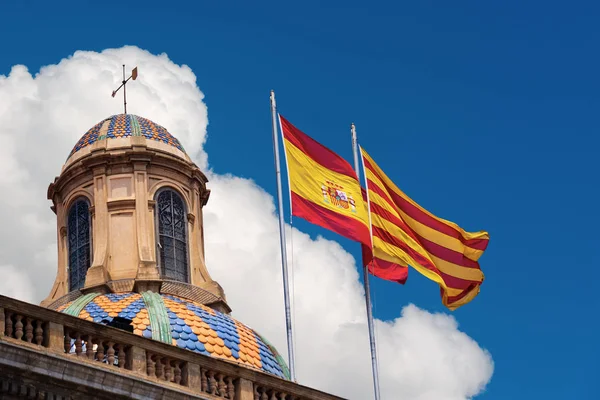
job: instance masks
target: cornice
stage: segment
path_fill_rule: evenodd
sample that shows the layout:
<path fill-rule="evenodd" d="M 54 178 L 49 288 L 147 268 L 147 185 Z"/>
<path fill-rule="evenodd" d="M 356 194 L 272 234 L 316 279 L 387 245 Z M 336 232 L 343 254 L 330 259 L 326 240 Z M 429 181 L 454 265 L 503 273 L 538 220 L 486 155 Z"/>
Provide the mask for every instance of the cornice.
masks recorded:
<path fill-rule="evenodd" d="M 96 149 L 89 154 L 71 164 L 49 185 L 47 193 L 48 199 L 52 199 L 56 193 L 60 193 L 68 182 L 88 174 L 92 177 L 105 174 L 110 176 L 120 166 L 129 165 L 132 171 L 146 170 L 155 167 L 167 169 L 186 176 L 191 179 L 199 182 L 203 189 L 208 181 L 206 176 L 194 163 L 165 152 L 159 150 L 136 146 L 136 148 L 109 150 L 102 148 Z"/>

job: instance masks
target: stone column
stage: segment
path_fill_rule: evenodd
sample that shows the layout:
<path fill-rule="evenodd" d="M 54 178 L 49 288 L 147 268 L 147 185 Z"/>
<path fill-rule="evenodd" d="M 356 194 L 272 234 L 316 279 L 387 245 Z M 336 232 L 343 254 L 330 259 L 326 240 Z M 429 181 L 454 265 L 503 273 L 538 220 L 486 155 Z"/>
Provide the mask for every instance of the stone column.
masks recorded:
<path fill-rule="evenodd" d="M 43 300 L 40 304 L 43 308 L 47 306 L 57 299 L 69 293 L 68 258 L 66 216 L 67 212 L 61 198 L 57 195 L 55 195 L 53 201 L 56 204 L 55 209 L 57 220 L 57 237 L 58 241 L 57 246 L 57 252 L 58 268 L 55 281 L 47 298 Z M 93 207 L 89 209 L 92 214 Z M 90 220 L 94 217 L 91 215 Z"/>
<path fill-rule="evenodd" d="M 58 254 L 59 264 L 58 262 L 59 269 L 57 273 L 58 277 L 58 284 L 61 286 L 58 288 L 58 293 L 55 293 L 53 297 L 56 299 L 68 293 L 69 290 L 68 263 L 69 258 L 68 253 L 68 247 L 67 226 L 63 225 L 59 228 L 58 245 Z M 65 217 L 66 217 L 64 208 L 62 206 L 59 214 L 64 221 Z M 92 215 L 90 215 L 90 223 L 92 220 Z"/>
<path fill-rule="evenodd" d="M 252 381 L 241 378 L 237 380 L 235 398 L 237 400 L 254 400 L 254 386 Z"/>
<path fill-rule="evenodd" d="M 186 386 L 192 390 L 196 392 L 201 392 L 201 370 L 199 365 L 188 362 L 184 371 L 183 372 L 183 376 Z"/>
<path fill-rule="evenodd" d="M 221 296 L 221 290 L 215 286 L 214 282 L 209 273 L 205 262 L 202 209 L 204 200 L 204 195 L 205 189 L 199 181 L 194 181 L 190 197 L 191 201 L 188 217 L 188 227 L 190 248 L 191 272 L 191 283 L 213 293 L 218 296 Z"/>
<path fill-rule="evenodd" d="M 187 219 L 187 226 L 190 261 L 190 283 L 194 285 L 199 285 L 211 279 L 205 272 L 203 255 L 200 249 L 201 244 L 197 233 L 198 231 L 198 222 L 196 218 L 198 206 L 197 195 L 198 195 L 197 184 L 195 181 L 190 191 Z"/>
<path fill-rule="evenodd" d="M 146 350 L 136 346 L 134 346 L 129 349 L 129 355 L 128 359 L 130 363 L 127 367 L 134 372 L 141 375 L 146 376 L 147 374 L 146 354 Z"/>
<path fill-rule="evenodd" d="M 48 348 L 54 352 L 63 353 L 65 352 L 65 340 L 64 329 L 63 325 L 58 324 L 53 322 L 48 322 L 48 334 L 47 338 L 48 342 Z"/>
<path fill-rule="evenodd" d="M 102 166 L 93 169 L 94 179 L 94 204 L 93 235 L 92 242 L 94 247 L 92 264 L 87 273 L 85 287 L 100 285 L 104 283 L 108 280 L 107 267 L 108 239 L 108 213 L 106 187 L 106 168 Z"/>
<path fill-rule="evenodd" d="M 138 161 L 134 163 L 134 178 L 136 219 L 137 241 L 139 260 L 137 275 L 137 279 L 159 279 L 160 277 L 153 249 L 154 244 L 150 242 L 153 236 L 149 231 L 155 227 L 148 223 L 149 219 L 148 200 L 147 174 L 146 169 L 147 161 Z"/>
<path fill-rule="evenodd" d="M 56 281 L 47 300 L 55 300 L 68 293 L 69 289 L 68 264 L 67 232 L 66 221 L 66 211 L 64 205 L 61 204 L 57 209 L 58 233 L 58 268 Z M 92 217 L 90 215 L 90 222 Z"/>

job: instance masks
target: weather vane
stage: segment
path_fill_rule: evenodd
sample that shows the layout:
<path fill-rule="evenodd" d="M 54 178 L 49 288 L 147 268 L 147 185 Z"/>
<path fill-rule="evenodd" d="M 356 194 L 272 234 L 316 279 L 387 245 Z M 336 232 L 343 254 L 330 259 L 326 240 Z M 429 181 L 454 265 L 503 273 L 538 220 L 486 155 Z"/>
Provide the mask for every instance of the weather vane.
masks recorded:
<path fill-rule="evenodd" d="M 127 105 L 126 98 L 126 83 L 131 79 L 136 80 L 137 76 L 137 67 L 134 68 L 130 77 L 126 79 L 125 76 L 125 65 L 123 65 L 123 79 L 122 83 L 117 89 L 112 92 L 112 97 L 114 98 L 116 94 L 121 88 L 122 87 L 123 88 L 124 100 L 124 113 L 127 114 L 126 103 Z"/>

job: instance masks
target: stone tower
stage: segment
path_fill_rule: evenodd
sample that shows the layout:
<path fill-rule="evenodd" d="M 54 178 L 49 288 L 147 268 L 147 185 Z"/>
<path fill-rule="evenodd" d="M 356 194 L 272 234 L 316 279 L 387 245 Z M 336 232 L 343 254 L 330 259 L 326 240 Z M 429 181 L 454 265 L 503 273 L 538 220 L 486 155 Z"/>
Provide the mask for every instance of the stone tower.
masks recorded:
<path fill-rule="evenodd" d="M 202 209 L 209 197 L 210 191 L 206 188 L 207 178 L 190 159 L 177 139 L 161 126 L 141 117 L 122 114 L 105 119 L 90 129 L 75 145 L 62 169 L 61 173 L 49 187 L 48 195 L 57 218 L 58 256 L 58 273 L 50 294 L 41 305 L 47 305 L 73 291 L 110 293 L 115 291 L 151 289 L 156 292 L 168 280 L 181 291 L 193 292 L 206 303 L 221 311 L 228 311 L 223 290 L 210 276 L 205 265 Z M 172 231 L 159 231 L 161 227 Z"/>
<path fill-rule="evenodd" d="M 286 364 L 274 348 L 255 332 L 227 315 L 230 311 L 222 287 L 210 277 L 205 263 L 202 209 L 208 200 L 207 178 L 190 159 L 177 139 L 161 126 L 147 119 L 129 114 L 119 114 L 101 121 L 84 134 L 72 150 L 60 174 L 49 187 L 48 194 L 57 217 L 58 247 L 58 274 L 50 294 L 41 305 L 97 323 L 109 323 L 116 317 L 129 321 L 135 334 L 204 354 L 223 358 L 287 378 L 289 374 Z"/>
<path fill-rule="evenodd" d="M 0 295 L 0 399 L 153 399 L 306 400 L 333 400 L 337 397 L 290 382 L 287 365 L 275 348 L 259 333 L 231 317 L 223 289 L 209 274 L 204 255 L 203 210 L 208 200 L 207 178 L 190 159 L 177 139 L 161 126 L 147 119 L 123 113 L 103 120 L 86 132 L 71 151 L 59 175 L 47 189 L 57 221 L 58 271 L 51 292 L 39 307 Z"/>

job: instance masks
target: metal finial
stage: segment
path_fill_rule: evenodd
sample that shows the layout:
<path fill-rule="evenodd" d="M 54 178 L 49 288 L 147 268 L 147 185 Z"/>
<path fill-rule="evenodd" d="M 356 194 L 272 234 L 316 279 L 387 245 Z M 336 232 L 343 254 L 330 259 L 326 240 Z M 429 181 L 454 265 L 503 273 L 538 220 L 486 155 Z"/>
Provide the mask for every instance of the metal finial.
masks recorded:
<path fill-rule="evenodd" d="M 130 77 L 129 78 L 125 78 L 125 65 L 123 65 L 123 79 L 121 84 L 117 89 L 112 92 L 112 97 L 115 97 L 116 93 L 121 89 L 121 86 L 123 88 L 124 98 L 124 114 L 127 114 L 127 110 L 126 105 L 127 105 L 126 98 L 126 83 L 131 79 L 136 80 L 138 74 L 137 69 L 137 67 L 134 68 Z"/>

